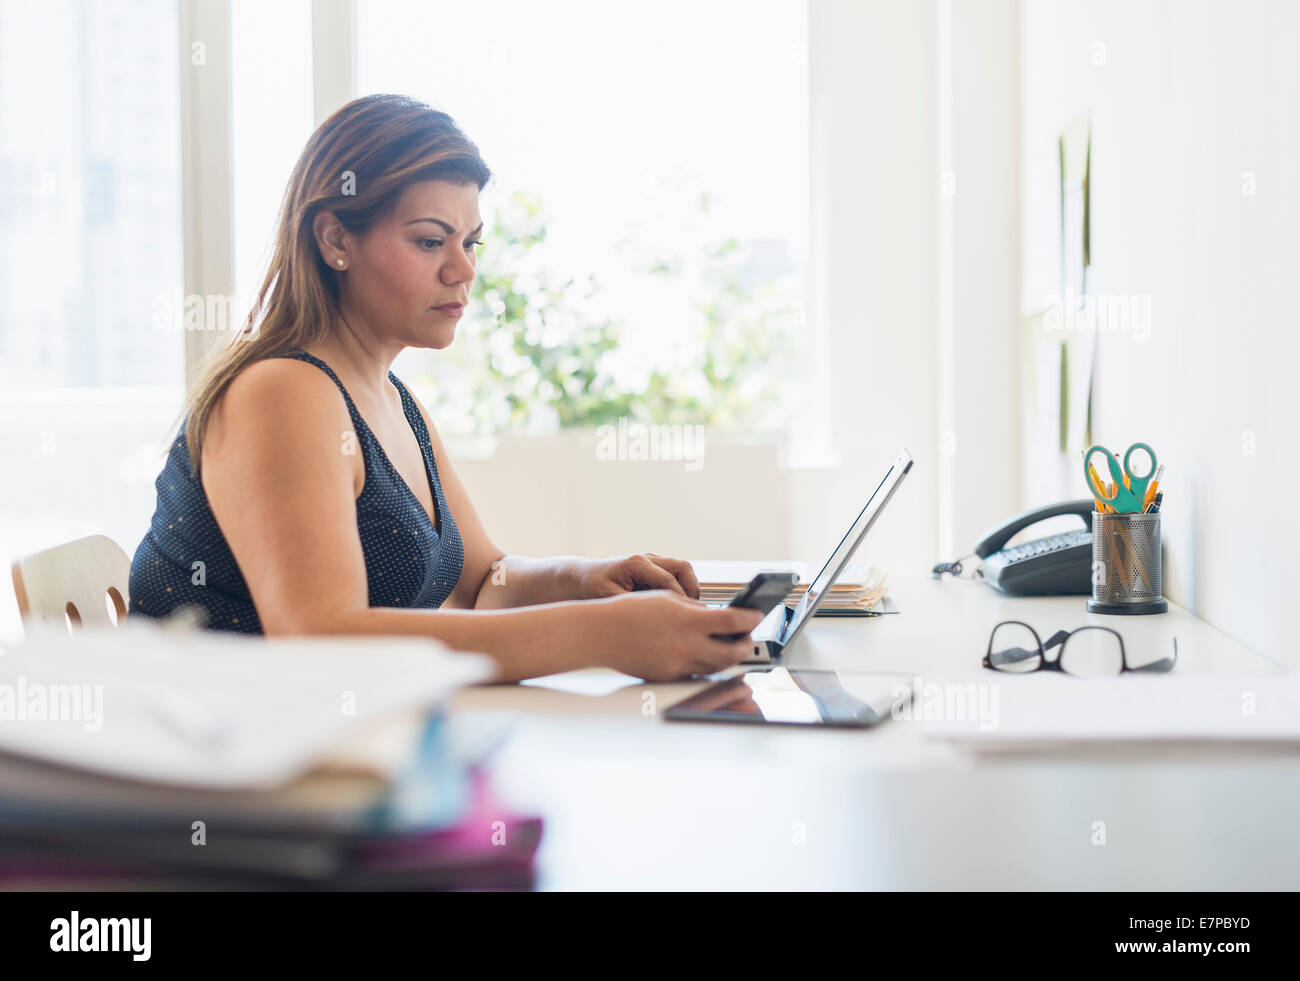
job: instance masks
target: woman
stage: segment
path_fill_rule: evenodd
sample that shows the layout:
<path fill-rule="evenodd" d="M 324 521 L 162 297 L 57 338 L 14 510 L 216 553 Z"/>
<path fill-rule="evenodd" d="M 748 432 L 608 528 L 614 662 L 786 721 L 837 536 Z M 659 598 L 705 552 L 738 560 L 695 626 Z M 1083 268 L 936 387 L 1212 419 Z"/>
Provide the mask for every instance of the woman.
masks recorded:
<path fill-rule="evenodd" d="M 738 663 L 751 644 L 716 640 L 713 634 L 748 633 L 762 617 L 755 610 L 707 608 L 689 563 L 648 553 L 605 560 L 508 557 L 491 542 L 452 467 L 433 422 L 388 367 L 403 348 L 447 348 L 469 298 L 482 227 L 477 198 L 491 175 L 474 146 L 447 115 L 405 97 L 382 95 L 357 99 L 334 114 L 311 136 L 289 180 L 270 268 L 243 334 L 207 368 L 188 400 L 184 424 L 157 482 L 158 502 L 150 530 L 135 553 L 130 580 L 132 613 L 163 618 L 181 606 L 198 606 L 208 628 L 274 635 L 347 634 L 427 635 L 455 648 L 492 655 L 502 682 L 602 664 L 655 682 L 715 671 Z"/>

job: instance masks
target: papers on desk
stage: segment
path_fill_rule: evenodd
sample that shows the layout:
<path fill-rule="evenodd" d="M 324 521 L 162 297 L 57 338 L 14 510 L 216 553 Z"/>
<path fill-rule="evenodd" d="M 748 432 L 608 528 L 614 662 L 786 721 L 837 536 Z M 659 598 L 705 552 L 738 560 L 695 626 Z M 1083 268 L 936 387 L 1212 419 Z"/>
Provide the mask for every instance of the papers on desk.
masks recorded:
<path fill-rule="evenodd" d="M 1262 742 L 1300 744 L 1300 676 L 1178 678 L 1125 675 L 1114 679 L 1090 680 L 1037 673 L 1020 677 L 984 673 L 976 675 L 926 676 L 916 686 L 911 712 L 928 736 L 947 740 L 969 749 L 991 750 L 1139 742 L 1165 744 L 1213 741 L 1231 743 Z"/>
<path fill-rule="evenodd" d="M 491 668 L 485 656 L 454 653 L 432 640 L 385 638 L 275 640 L 208 632 L 176 634 L 141 620 L 77 635 L 46 632 L 0 654 L 0 887 L 377 888 L 528 887 L 541 822 L 509 815 L 505 844 L 484 851 L 485 833 L 466 838 L 466 822 L 487 811 L 507 821 L 476 768 L 493 743 L 443 711 L 456 688 L 486 678 Z"/>
<path fill-rule="evenodd" d="M 785 560 L 767 562 L 722 560 L 701 560 L 691 562 L 701 586 L 701 599 L 706 602 L 727 602 L 760 571 L 788 571 L 796 573 L 800 581 L 785 598 L 786 605 L 796 605 L 820 570 L 805 563 Z M 887 578 L 884 572 L 867 560 L 853 560 L 829 592 L 819 614 L 833 615 L 851 611 L 866 613 L 897 612 L 896 607 L 882 603 L 887 590 Z"/>
<path fill-rule="evenodd" d="M 644 684 L 642 680 L 612 669 L 602 668 L 593 668 L 565 672 L 522 681 L 520 685 L 544 688 L 580 695 L 603 698 L 625 687 Z"/>
<path fill-rule="evenodd" d="M 274 787 L 306 772 L 352 738 L 350 762 L 386 776 L 401 737 L 379 726 L 438 705 L 458 687 L 487 678 L 491 666 L 483 656 L 455 654 L 435 642 L 411 638 L 275 640 L 209 632 L 180 636 L 146 625 L 125 625 L 121 628 L 74 636 L 61 632 L 36 637 L 0 657 L 0 751 L 111 776 L 194 787 L 246 789 Z"/>

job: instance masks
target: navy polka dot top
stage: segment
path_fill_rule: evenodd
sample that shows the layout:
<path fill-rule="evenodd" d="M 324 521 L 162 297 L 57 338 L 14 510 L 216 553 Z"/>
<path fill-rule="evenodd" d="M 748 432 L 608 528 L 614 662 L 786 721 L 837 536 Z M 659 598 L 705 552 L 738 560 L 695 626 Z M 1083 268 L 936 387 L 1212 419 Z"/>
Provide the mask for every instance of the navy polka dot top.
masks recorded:
<path fill-rule="evenodd" d="M 334 372 L 322 361 L 305 352 L 282 355 L 315 364 L 337 384 L 347 405 L 364 461 L 365 483 L 356 503 L 357 524 L 365 559 L 371 607 L 438 608 L 455 588 L 463 568 L 463 543 L 443 493 L 426 424 L 413 398 L 392 372 L 389 377 L 400 393 L 404 413 L 419 442 L 436 506 L 437 527 L 386 455 Z M 186 605 L 195 607 L 209 629 L 262 634 L 262 626 L 241 571 L 210 508 L 199 479 L 190 464 L 184 424 L 156 482 L 157 504 L 150 528 L 134 554 L 129 583 L 131 614 L 161 618 Z"/>

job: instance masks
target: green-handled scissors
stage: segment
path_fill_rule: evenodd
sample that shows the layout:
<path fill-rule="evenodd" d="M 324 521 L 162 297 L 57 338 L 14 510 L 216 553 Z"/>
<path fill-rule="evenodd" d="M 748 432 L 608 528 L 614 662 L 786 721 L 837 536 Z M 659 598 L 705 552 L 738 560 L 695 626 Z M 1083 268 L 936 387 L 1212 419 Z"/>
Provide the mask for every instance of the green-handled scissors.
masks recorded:
<path fill-rule="evenodd" d="M 1085 480 L 1091 486 L 1089 475 L 1089 461 L 1095 452 L 1103 452 L 1115 489 L 1112 497 L 1104 496 L 1104 487 L 1101 492 L 1093 491 L 1098 500 L 1114 507 L 1117 513 L 1141 513 L 1147 488 L 1157 469 L 1156 455 L 1148 444 L 1137 442 L 1129 447 L 1124 457 L 1122 473 L 1118 458 L 1106 448 L 1100 445 L 1092 445 L 1084 456 L 1084 470 Z M 1150 461 L 1150 468 L 1146 475 L 1140 477 L 1134 474 L 1130 466 L 1130 458 L 1133 452 L 1140 449 L 1146 452 Z M 1125 486 L 1125 474 L 1128 478 L 1128 487 Z"/>

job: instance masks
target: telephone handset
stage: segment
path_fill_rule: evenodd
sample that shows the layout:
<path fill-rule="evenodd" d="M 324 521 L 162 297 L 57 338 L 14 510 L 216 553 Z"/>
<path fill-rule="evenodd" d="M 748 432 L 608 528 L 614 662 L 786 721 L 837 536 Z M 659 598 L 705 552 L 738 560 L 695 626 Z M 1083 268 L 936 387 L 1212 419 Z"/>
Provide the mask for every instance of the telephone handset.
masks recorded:
<path fill-rule="evenodd" d="M 1092 530 L 1093 498 L 1087 498 L 1042 507 L 1019 514 L 986 533 L 974 547 L 974 554 L 984 561 L 980 574 L 985 581 L 1007 594 L 1015 596 L 1046 595 L 1089 595 L 1091 591 Z M 1076 515 L 1084 521 L 1083 528 L 1026 542 L 1007 548 L 1006 544 L 1016 534 L 1032 524 L 1059 515 Z M 935 566 L 935 574 L 945 571 L 960 572 L 960 562 Z"/>

